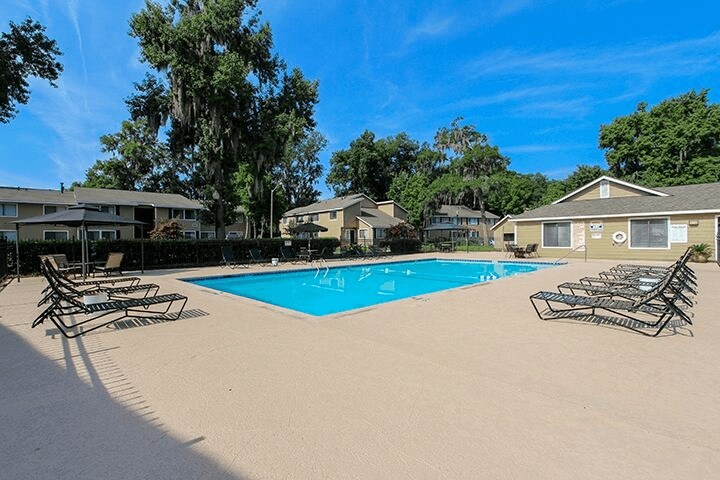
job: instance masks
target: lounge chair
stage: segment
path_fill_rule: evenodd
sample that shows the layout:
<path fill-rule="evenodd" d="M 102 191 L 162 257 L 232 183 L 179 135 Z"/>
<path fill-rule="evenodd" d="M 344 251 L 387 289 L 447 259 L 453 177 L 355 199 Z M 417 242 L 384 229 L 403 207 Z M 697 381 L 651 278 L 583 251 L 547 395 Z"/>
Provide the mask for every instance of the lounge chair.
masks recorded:
<path fill-rule="evenodd" d="M 251 264 L 259 264 L 265 266 L 268 264 L 269 260 L 263 257 L 260 249 L 256 248 L 249 249 L 249 259 Z"/>
<path fill-rule="evenodd" d="M 687 324 L 692 324 L 690 316 L 676 305 L 677 298 L 670 286 L 682 266 L 678 263 L 674 269 L 660 282 L 634 301 L 614 296 L 611 291 L 606 295 L 584 296 L 542 291 L 530 296 L 531 302 L 539 318 L 545 320 L 564 318 L 587 319 L 599 322 L 611 323 L 647 336 L 656 336 L 667 326 L 671 319 L 678 317 Z M 656 328 L 653 332 L 646 328 Z M 546 308 L 538 307 L 544 303 Z"/>
<path fill-rule="evenodd" d="M 299 262 L 300 260 L 294 250 L 291 246 L 286 246 L 282 245 L 280 250 L 281 260 L 284 261 L 289 262 L 294 264 Z"/>
<path fill-rule="evenodd" d="M 45 269 L 46 277 L 53 291 L 53 302 L 32 324 L 33 329 L 41 324 L 47 319 L 51 320 L 65 338 L 74 338 L 126 318 L 154 318 L 166 320 L 175 320 L 179 318 L 187 302 L 187 297 L 176 293 L 135 298 L 111 299 L 109 295 L 97 303 L 86 303 L 84 293 L 67 284 L 61 283 L 61 277 L 55 272 L 50 269 Z M 88 317 L 69 325 L 63 318 L 68 316 L 72 316 L 77 320 L 79 316 Z M 167 314 L 176 302 L 182 302 L 178 311 L 170 315 Z M 95 323 L 89 328 L 78 328 L 92 322 Z M 150 309 L 156 306 L 161 309 Z"/>
<path fill-rule="evenodd" d="M 221 267 L 228 267 L 234 269 L 240 267 L 248 268 L 249 266 L 247 262 L 242 262 L 238 259 L 232 246 L 226 245 L 221 247 L 221 251 L 222 259 Z"/>
<path fill-rule="evenodd" d="M 103 273 L 106 277 L 113 273 L 117 273 L 118 275 L 122 275 L 121 265 L 125 253 L 119 252 L 112 252 L 108 254 L 108 257 L 105 263 L 101 265 L 95 265 L 93 274 L 97 272 Z"/>

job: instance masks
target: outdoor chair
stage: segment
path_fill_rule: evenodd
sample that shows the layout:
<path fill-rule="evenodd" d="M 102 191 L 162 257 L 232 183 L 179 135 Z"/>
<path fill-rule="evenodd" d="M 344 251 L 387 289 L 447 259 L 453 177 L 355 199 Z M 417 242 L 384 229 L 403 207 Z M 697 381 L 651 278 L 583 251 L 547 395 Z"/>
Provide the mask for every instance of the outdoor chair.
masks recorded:
<path fill-rule="evenodd" d="M 299 262 L 300 260 L 292 247 L 283 245 L 280 250 L 281 260 L 284 261 L 289 262 L 294 264 Z"/>
<path fill-rule="evenodd" d="M 47 256 L 49 256 L 53 258 L 57 266 L 57 270 L 64 275 L 72 274 L 75 276 L 82 274 L 82 267 L 80 264 L 68 262 L 66 254 L 52 254 Z"/>
<path fill-rule="evenodd" d="M 259 264 L 265 266 L 268 264 L 269 260 L 263 257 L 261 250 L 257 248 L 251 248 L 249 251 L 249 259 L 251 264 Z"/>
<path fill-rule="evenodd" d="M 99 291 L 93 293 L 107 293 L 107 300 L 102 300 L 98 303 L 85 302 L 87 292 L 79 291 L 69 284 L 62 282 L 62 277 L 50 268 L 45 268 L 46 277 L 53 291 L 52 298 L 53 302 L 32 324 L 33 329 L 41 324 L 47 319 L 51 320 L 65 338 L 74 338 L 126 318 L 147 318 L 167 320 L 175 320 L 179 318 L 187 302 L 187 297 L 176 293 L 142 297 L 138 298 L 111 298 L 107 291 L 103 292 Z M 178 302 L 182 302 L 179 310 L 173 314 L 167 315 L 173 305 Z M 64 317 L 72 316 L 76 321 L 71 324 L 66 323 Z M 94 324 L 89 328 L 79 328 L 91 322 Z M 87 317 L 78 321 L 79 316 Z M 155 309 L 150 307 L 160 307 Z"/>
<path fill-rule="evenodd" d="M 381 248 L 374 245 L 369 245 L 368 250 L 371 254 L 371 256 L 378 258 L 386 258 L 390 255 L 386 251 L 386 250 Z"/>
<path fill-rule="evenodd" d="M 221 251 L 222 259 L 221 267 L 228 267 L 234 269 L 240 267 L 248 268 L 250 266 L 245 262 L 243 262 L 239 259 L 238 259 L 232 246 L 226 245 L 221 247 Z"/>
<path fill-rule="evenodd" d="M 673 318 L 678 317 L 685 323 L 693 325 L 689 315 L 676 305 L 677 298 L 670 286 L 681 267 L 679 262 L 674 269 L 660 282 L 633 301 L 614 295 L 611 291 L 604 295 L 581 296 L 554 292 L 541 291 L 530 296 L 531 302 L 539 318 L 543 320 L 558 319 L 584 319 L 613 324 L 647 336 L 657 336 Z M 647 331 L 648 327 L 656 330 Z"/>
<path fill-rule="evenodd" d="M 124 255 L 124 253 L 120 252 L 109 252 L 106 262 L 104 264 L 96 265 L 94 266 L 93 275 L 97 272 L 103 273 L 106 276 L 110 276 L 110 274 L 115 273 L 122 276 L 121 266 Z"/>
<path fill-rule="evenodd" d="M 519 248 L 516 244 L 508 242 L 505 245 L 506 257 L 515 257 L 516 255 L 515 251 Z"/>

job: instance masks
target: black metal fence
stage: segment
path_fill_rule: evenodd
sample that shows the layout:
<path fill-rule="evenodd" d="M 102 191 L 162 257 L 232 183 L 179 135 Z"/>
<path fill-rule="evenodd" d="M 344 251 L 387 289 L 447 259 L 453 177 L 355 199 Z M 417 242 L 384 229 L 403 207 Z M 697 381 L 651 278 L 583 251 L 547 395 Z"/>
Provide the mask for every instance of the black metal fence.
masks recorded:
<path fill-rule="evenodd" d="M 8 261 L 9 263 L 8 250 L 8 242 L 4 238 L 0 238 L 0 283 L 4 277 L 9 274 Z"/>

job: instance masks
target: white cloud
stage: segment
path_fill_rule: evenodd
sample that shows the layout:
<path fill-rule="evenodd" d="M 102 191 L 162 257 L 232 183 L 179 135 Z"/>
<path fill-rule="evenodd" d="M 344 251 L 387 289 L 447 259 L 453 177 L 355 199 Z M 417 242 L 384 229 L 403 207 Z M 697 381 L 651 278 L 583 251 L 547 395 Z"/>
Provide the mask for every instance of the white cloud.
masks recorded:
<path fill-rule="evenodd" d="M 451 31 L 456 22 L 456 18 L 453 16 L 441 16 L 432 12 L 424 18 L 420 23 L 409 29 L 405 36 L 405 43 L 409 44 L 424 38 L 441 36 Z"/>

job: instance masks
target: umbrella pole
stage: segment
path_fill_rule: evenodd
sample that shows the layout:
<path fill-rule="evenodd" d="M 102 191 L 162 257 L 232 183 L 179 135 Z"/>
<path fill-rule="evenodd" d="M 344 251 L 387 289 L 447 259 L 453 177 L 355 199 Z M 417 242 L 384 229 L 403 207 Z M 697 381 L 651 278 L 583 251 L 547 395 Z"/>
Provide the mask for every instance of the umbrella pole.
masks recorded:
<path fill-rule="evenodd" d="M 16 274 L 18 283 L 20 283 L 20 265 L 19 244 L 19 224 L 16 224 L 16 237 L 15 241 L 16 245 Z"/>
<path fill-rule="evenodd" d="M 140 225 L 141 237 L 141 273 L 144 274 L 144 230 L 143 232 L 144 225 Z"/>

